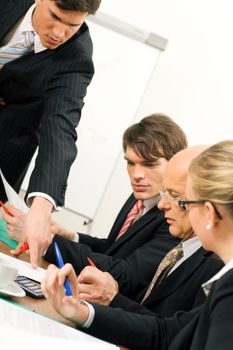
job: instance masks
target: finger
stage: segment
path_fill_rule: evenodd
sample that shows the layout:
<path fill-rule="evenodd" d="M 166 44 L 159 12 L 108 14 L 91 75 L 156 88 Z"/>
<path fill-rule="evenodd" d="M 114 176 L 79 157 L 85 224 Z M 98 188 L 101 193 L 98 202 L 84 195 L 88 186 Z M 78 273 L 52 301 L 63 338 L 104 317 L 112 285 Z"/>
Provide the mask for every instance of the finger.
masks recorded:
<path fill-rule="evenodd" d="M 96 285 L 95 284 L 79 283 L 77 285 L 78 293 L 80 294 L 82 293 L 91 294 L 95 291 L 96 287 Z"/>
<path fill-rule="evenodd" d="M 70 282 L 72 291 L 74 295 L 77 295 L 78 291 L 77 282 L 77 276 L 71 264 L 65 264 L 63 268 L 59 271 L 58 276 L 59 281 L 59 285 L 63 285 L 65 281 L 66 278 L 68 278 Z"/>
<path fill-rule="evenodd" d="M 78 277 L 78 282 L 81 283 L 93 283 L 94 281 L 98 279 L 99 272 L 103 273 L 100 270 L 94 267 L 90 266 L 86 266 L 81 272 Z"/>
<path fill-rule="evenodd" d="M 97 303 L 97 301 L 94 296 L 91 295 L 86 293 L 79 293 L 78 297 L 79 297 L 80 300 L 84 300 L 86 301 L 93 302 Z"/>
<path fill-rule="evenodd" d="M 11 250 L 10 249 L 10 253 L 16 256 L 20 255 L 22 252 L 20 249 L 21 245 L 22 244 L 18 244 L 18 245 L 15 249 Z"/>
<path fill-rule="evenodd" d="M 13 224 L 15 222 L 15 218 L 8 214 L 4 212 L 2 216 L 3 219 L 8 223 Z"/>
<path fill-rule="evenodd" d="M 28 239 L 28 243 L 30 247 L 30 261 L 33 268 L 37 268 L 39 260 L 43 254 L 45 250 L 46 249 L 47 249 L 51 241 L 47 240 L 43 242 L 38 241 L 38 240 L 33 239 L 32 240 L 30 236 Z"/>
<path fill-rule="evenodd" d="M 43 281 L 43 287 L 47 296 L 49 297 L 51 295 L 55 295 L 57 287 L 56 289 L 56 287 L 58 284 L 58 274 L 59 270 L 55 265 L 51 264 L 47 269 Z"/>

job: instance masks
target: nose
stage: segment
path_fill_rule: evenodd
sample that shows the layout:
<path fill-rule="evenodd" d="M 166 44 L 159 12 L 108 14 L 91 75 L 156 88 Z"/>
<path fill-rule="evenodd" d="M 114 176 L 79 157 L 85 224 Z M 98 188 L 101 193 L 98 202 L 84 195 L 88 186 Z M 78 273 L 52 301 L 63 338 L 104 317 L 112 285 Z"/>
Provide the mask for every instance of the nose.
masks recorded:
<path fill-rule="evenodd" d="M 56 22 L 53 27 L 52 32 L 55 40 L 56 39 L 63 39 L 61 38 L 65 37 L 66 30 L 66 26 L 62 23 Z"/>
<path fill-rule="evenodd" d="M 134 180 L 138 180 L 146 178 L 145 177 L 145 175 L 143 167 L 139 166 L 135 166 L 134 170 L 133 175 Z"/>
<path fill-rule="evenodd" d="M 171 208 L 171 204 L 167 197 L 166 196 L 162 196 L 157 205 L 160 210 L 169 210 Z"/>

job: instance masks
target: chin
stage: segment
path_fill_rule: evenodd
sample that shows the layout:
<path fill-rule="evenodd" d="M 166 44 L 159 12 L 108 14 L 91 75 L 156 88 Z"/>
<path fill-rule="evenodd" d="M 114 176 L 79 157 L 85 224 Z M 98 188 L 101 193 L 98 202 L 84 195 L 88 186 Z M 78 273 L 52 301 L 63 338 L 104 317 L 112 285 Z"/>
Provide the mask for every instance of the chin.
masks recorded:
<path fill-rule="evenodd" d="M 177 230 L 170 226 L 169 229 L 170 234 L 175 237 L 176 237 L 183 238 L 181 237 L 180 237 L 179 232 Z"/>

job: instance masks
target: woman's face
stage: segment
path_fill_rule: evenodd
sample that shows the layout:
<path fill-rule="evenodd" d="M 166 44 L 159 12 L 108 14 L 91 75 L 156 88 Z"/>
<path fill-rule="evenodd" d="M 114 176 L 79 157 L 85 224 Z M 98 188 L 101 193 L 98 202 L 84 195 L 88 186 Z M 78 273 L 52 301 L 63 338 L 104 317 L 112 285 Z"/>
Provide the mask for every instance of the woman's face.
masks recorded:
<path fill-rule="evenodd" d="M 208 250 L 210 250 L 211 244 L 211 236 L 209 230 L 205 227 L 208 223 L 208 208 L 205 204 L 195 203 L 194 204 L 190 204 L 186 205 L 189 215 L 189 219 L 192 227 L 195 233 L 200 239 L 202 242 L 204 248 Z M 198 199 L 193 190 L 191 181 L 189 177 L 188 176 L 186 190 L 186 194 L 185 196 L 187 200 L 198 200 Z"/>

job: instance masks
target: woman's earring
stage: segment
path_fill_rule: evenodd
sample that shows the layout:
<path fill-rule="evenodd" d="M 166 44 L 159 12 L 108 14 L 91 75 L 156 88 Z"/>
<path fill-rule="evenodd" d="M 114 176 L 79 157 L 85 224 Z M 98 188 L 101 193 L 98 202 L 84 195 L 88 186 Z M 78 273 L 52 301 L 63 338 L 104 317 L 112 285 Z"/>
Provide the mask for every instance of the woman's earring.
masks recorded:
<path fill-rule="evenodd" d="M 208 222 L 206 226 L 206 230 L 210 230 L 211 226 L 210 222 Z"/>

